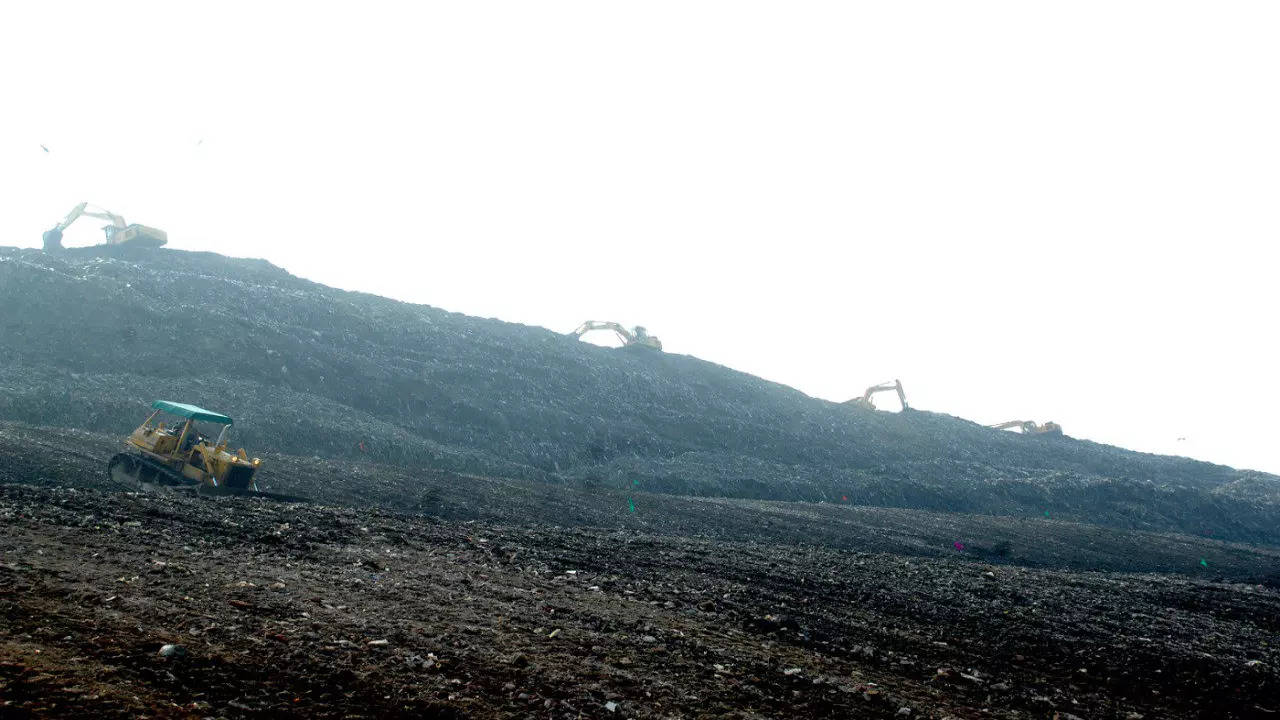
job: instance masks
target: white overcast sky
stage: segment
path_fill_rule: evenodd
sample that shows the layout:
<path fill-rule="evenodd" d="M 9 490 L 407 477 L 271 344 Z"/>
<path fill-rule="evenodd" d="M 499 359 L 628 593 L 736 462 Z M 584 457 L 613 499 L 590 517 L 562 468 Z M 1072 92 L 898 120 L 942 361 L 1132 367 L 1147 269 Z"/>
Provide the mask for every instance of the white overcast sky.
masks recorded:
<path fill-rule="evenodd" d="M 990 423 L 1011 419 L 1056 420 L 1077 437 L 1280 473 L 1276 242 L 1280 229 L 1280 4 L 1273 2 L 607 2 L 308 3 L 7 3 L 0 11 L 0 209 L 0 243 L 31 247 L 73 205 L 85 199 L 169 232 L 170 247 L 265 258 L 305 278 L 462 312 L 568 331 L 585 318 L 646 325 L 673 352 L 695 355 L 839 401 L 875 382 L 901 377 L 912 405 Z M 68 246 L 98 242 L 100 222 L 87 219 L 67 233 Z"/>

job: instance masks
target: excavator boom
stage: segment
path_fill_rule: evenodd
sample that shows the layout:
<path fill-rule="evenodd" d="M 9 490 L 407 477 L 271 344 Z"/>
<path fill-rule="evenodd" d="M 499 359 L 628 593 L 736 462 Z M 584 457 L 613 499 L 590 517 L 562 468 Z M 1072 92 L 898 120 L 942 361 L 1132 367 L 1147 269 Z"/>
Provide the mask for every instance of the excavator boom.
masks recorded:
<path fill-rule="evenodd" d="M 578 339 L 588 332 L 596 330 L 606 330 L 613 331 L 620 339 L 624 346 L 639 346 L 662 350 L 662 343 L 657 337 L 649 334 L 643 326 L 636 326 L 635 330 L 630 330 L 618 323 L 607 321 L 586 321 L 568 335 Z"/>
<path fill-rule="evenodd" d="M 910 409 L 900 380 L 895 379 L 891 382 L 882 383 L 868 387 L 861 397 L 856 397 L 844 403 L 845 404 L 875 410 L 875 406 L 872 400 L 873 395 L 880 392 L 892 391 L 896 391 L 903 410 Z"/>
<path fill-rule="evenodd" d="M 1063 434 L 1062 426 L 1052 421 L 1047 421 L 1042 425 L 1032 421 L 1025 421 L 1015 420 L 988 426 L 993 429 L 1000 430 L 1015 428 L 1019 429 L 1022 434 L 1040 434 L 1059 435 Z"/>

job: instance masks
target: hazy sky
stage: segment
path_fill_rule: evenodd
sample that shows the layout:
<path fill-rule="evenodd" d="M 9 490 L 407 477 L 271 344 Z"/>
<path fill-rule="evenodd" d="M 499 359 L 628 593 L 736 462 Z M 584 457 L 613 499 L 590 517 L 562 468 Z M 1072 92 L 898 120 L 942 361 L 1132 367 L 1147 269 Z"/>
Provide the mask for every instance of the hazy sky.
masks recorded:
<path fill-rule="evenodd" d="M 1011 419 L 1057 420 L 1073 436 L 1280 473 L 1276 242 L 1280 229 L 1280 4 L 1272 2 L 879 3 L 593 2 L 326 3 L 8 3 L 0 11 L 0 171 L 1 243 L 30 247 L 77 202 L 87 200 L 168 232 L 171 247 L 265 258 L 304 278 L 443 308 L 567 331 L 586 318 L 646 325 L 674 353 L 687 353 L 794 386 L 817 397 L 843 401 L 874 382 L 901 377 L 912 405 L 990 423 Z M 98 243 L 101 223 L 87 218 L 67 232 L 67 245 Z"/>

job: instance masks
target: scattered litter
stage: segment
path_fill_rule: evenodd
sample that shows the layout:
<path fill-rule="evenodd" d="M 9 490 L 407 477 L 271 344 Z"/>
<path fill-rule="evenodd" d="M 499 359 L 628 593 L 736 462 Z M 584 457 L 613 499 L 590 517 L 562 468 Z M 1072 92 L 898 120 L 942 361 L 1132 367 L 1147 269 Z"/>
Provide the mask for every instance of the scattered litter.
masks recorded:
<path fill-rule="evenodd" d="M 188 652 L 184 646 L 176 644 L 165 644 L 158 650 L 158 655 L 164 657 L 184 657 Z"/>

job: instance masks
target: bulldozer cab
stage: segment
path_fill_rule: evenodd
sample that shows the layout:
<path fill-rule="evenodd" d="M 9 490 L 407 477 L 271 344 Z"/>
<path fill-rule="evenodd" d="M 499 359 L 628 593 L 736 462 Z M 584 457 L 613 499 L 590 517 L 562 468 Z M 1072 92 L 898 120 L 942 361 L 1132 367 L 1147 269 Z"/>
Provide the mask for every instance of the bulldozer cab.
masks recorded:
<path fill-rule="evenodd" d="M 195 452 L 196 446 L 206 442 L 216 447 L 225 445 L 227 433 L 232 423 L 231 418 L 193 405 L 160 400 L 153 402 L 153 412 L 130 437 L 130 441 L 141 448 L 157 455 L 178 459 L 191 460 Z M 217 441 L 210 441 L 211 432 L 216 432 Z"/>

